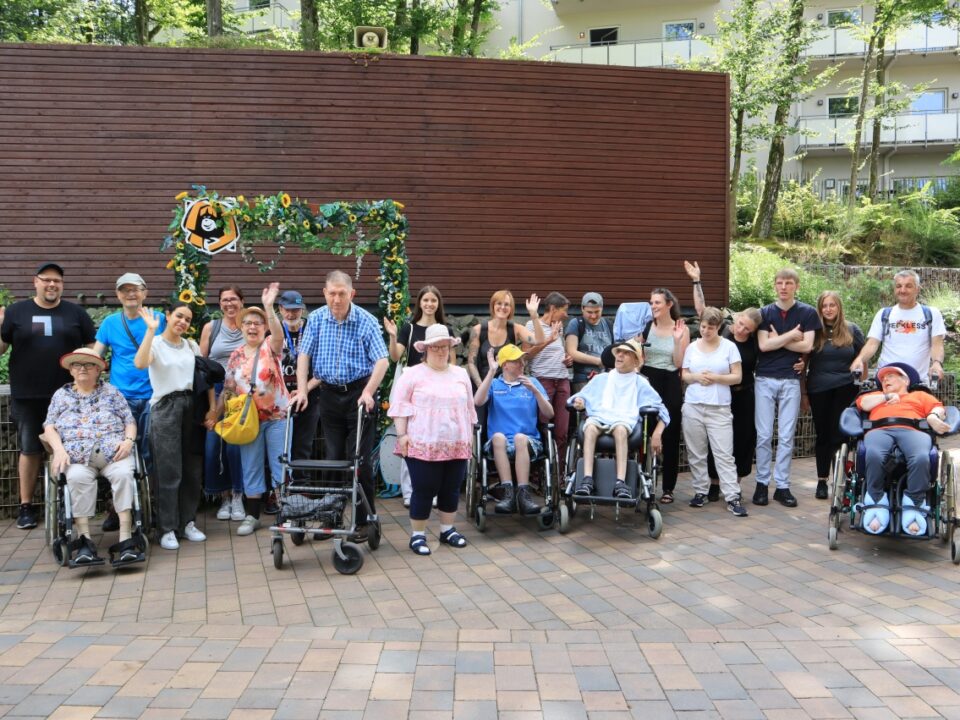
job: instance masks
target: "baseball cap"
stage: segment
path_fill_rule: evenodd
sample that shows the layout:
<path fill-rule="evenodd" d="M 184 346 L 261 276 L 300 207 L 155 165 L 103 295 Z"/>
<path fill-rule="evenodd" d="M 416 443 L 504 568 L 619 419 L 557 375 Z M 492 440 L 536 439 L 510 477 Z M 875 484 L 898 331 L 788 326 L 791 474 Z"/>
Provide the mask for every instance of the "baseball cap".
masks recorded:
<path fill-rule="evenodd" d="M 880 368 L 877 373 L 877 378 L 882 381 L 885 376 L 892 373 L 901 374 L 908 382 L 908 386 L 919 384 L 920 380 L 919 373 L 912 367 L 906 363 L 898 362 L 894 362 L 886 365 Z"/>
<path fill-rule="evenodd" d="M 582 297 L 581 306 L 604 306 L 603 298 L 598 292 L 588 292 Z"/>
<path fill-rule="evenodd" d="M 39 275 L 43 272 L 48 269 L 55 269 L 62 277 L 64 274 L 63 268 L 58 264 L 54 262 L 44 262 L 39 265 L 36 271 L 35 275 Z"/>
<path fill-rule="evenodd" d="M 287 290 L 280 294 L 276 302 L 283 308 L 288 309 L 305 309 L 302 297 L 300 293 L 294 290 Z"/>
<path fill-rule="evenodd" d="M 497 360 L 498 364 L 502 365 L 506 362 L 517 360 L 523 357 L 525 354 L 519 347 L 514 344 L 505 344 L 499 351 L 497 355 Z"/>
<path fill-rule="evenodd" d="M 118 289 L 124 285 L 137 285 L 146 288 L 146 283 L 140 275 L 136 273 L 128 272 L 119 277 L 116 282 L 116 288 Z"/>

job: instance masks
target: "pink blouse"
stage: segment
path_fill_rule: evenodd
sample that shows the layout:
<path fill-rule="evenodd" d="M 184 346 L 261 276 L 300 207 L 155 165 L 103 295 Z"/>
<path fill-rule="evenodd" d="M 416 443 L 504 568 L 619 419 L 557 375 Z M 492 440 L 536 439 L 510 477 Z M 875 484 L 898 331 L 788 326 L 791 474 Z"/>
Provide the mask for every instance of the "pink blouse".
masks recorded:
<path fill-rule="evenodd" d="M 389 417 L 408 417 L 407 432 L 409 438 L 408 457 L 427 461 L 440 461 L 471 458 L 473 426 L 477 419 L 471 382 L 465 369 L 452 365 L 442 372 L 433 370 L 427 363 L 422 363 L 405 370 L 394 386 L 390 400 Z"/>

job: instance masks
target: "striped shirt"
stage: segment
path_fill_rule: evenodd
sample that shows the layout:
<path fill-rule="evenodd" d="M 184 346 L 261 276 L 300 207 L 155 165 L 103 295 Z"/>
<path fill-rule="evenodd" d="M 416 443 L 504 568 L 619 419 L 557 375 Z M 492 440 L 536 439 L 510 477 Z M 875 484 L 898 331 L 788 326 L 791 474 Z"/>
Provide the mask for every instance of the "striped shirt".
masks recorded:
<path fill-rule="evenodd" d="M 310 356 L 313 376 L 328 384 L 347 384 L 371 375 L 375 362 L 388 356 L 380 327 L 374 316 L 351 302 L 347 318 L 341 322 L 334 318 L 328 307 L 321 307 L 309 315 L 300 342 L 299 353 Z"/>

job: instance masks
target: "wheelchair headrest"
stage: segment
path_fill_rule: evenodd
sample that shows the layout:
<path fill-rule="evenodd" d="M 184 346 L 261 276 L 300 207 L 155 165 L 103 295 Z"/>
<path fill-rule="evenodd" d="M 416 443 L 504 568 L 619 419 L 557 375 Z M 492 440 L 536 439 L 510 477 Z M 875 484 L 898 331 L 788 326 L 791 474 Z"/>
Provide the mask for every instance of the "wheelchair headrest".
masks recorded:
<path fill-rule="evenodd" d="M 946 421 L 950 428 L 946 434 L 950 435 L 955 434 L 960 430 L 960 409 L 954 406 L 946 406 Z"/>

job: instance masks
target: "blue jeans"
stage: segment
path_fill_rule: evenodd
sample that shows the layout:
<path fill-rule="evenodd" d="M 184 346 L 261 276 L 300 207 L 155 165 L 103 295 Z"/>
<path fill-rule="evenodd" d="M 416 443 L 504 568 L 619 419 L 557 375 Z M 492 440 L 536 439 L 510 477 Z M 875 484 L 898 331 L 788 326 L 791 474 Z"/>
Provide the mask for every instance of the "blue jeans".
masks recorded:
<path fill-rule="evenodd" d="M 210 495 L 214 495 L 231 490 L 238 495 L 243 492 L 243 480 L 240 447 L 226 443 L 213 431 L 208 431 L 206 435 L 204 453 L 204 492 Z M 215 390 L 218 397 L 223 385 L 216 385 Z"/>
<path fill-rule="evenodd" d="M 884 460 L 898 447 L 906 460 L 907 468 L 907 485 L 906 492 L 916 504 L 920 504 L 926 496 L 930 482 L 930 453 L 932 441 L 929 435 L 916 429 L 891 427 L 868 432 L 864 439 L 866 455 L 865 460 L 865 470 L 867 490 L 874 500 L 878 501 L 883 494 L 885 478 L 883 468 Z"/>
<path fill-rule="evenodd" d="M 149 475 L 151 467 L 150 463 L 151 459 L 147 437 L 149 429 L 149 398 L 132 398 L 126 397 L 126 401 L 137 425 L 137 447 Z"/>
<path fill-rule="evenodd" d="M 269 463 L 270 472 L 272 476 L 271 489 L 282 483 L 282 468 L 280 457 L 284 451 L 285 424 L 283 420 L 273 420 L 269 421 L 260 421 L 257 438 L 251 443 L 239 446 L 243 471 L 243 491 L 248 497 L 261 495 L 268 489 L 264 474 L 265 461 Z"/>
<path fill-rule="evenodd" d="M 796 422 L 799 414 L 801 395 L 799 379 L 787 379 L 764 377 L 757 377 L 755 383 L 755 422 L 757 434 L 756 455 L 756 483 L 768 485 L 771 477 L 771 463 L 773 459 L 772 444 L 775 420 L 778 426 L 778 440 L 775 465 L 773 469 L 773 475 L 777 489 L 787 489 L 790 485 L 790 471 Z"/>

